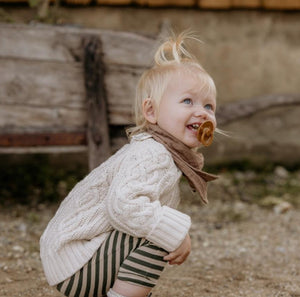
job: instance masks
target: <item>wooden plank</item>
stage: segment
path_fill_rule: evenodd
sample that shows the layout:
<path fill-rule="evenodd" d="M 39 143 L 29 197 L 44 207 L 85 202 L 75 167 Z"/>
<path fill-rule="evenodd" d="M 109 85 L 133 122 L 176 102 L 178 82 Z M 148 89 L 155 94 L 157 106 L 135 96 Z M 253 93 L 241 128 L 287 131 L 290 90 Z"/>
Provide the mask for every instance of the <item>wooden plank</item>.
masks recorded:
<path fill-rule="evenodd" d="M 117 125 L 127 125 L 133 122 L 133 118 L 132 114 L 135 95 L 136 86 L 141 75 L 146 68 L 140 68 L 127 66 L 115 65 L 111 65 L 107 67 L 105 79 L 105 84 L 107 88 L 107 95 L 109 99 L 108 103 L 109 119 L 110 124 Z"/>
<path fill-rule="evenodd" d="M 0 43 L 0 57 L 11 57 L 38 60 L 68 62 L 72 62 L 82 60 L 81 45 L 81 36 L 77 34 L 73 34 L 68 30 L 57 30 L 53 27 L 47 26 L 38 28 L 33 26 L 17 25 L 1 24 L 0 29 L 1 42 Z"/>
<path fill-rule="evenodd" d="M 86 97 L 88 116 L 88 127 L 87 132 L 88 140 L 89 162 L 89 169 L 92 170 L 98 166 L 111 155 L 111 151 L 108 127 L 107 106 L 107 100 L 104 79 L 105 68 L 102 59 L 102 44 L 99 38 L 94 36 L 87 36 L 84 41 L 84 72 L 86 92 Z"/>
<path fill-rule="evenodd" d="M 198 6 L 202 8 L 211 9 L 227 9 L 231 7 L 231 0 L 198 0 Z"/>
<path fill-rule="evenodd" d="M 64 132 L 58 133 L 45 133 L 23 134 L 0 134 L 0 147 L 26 147 L 31 146 L 29 147 L 38 146 L 64 146 L 83 145 L 87 144 L 86 134 L 81 132 L 72 132 L 68 133 Z"/>
<path fill-rule="evenodd" d="M 88 5 L 93 1 L 91 0 L 64 0 L 63 2 L 67 4 L 78 5 Z"/>
<path fill-rule="evenodd" d="M 131 4 L 132 1 L 130 0 L 96 0 L 97 4 L 102 5 L 127 5 Z"/>
<path fill-rule="evenodd" d="M 146 5 L 154 7 L 175 6 L 182 7 L 189 7 L 194 6 L 194 0 L 136 0 L 136 3 L 143 6 Z"/>
<path fill-rule="evenodd" d="M 261 0 L 231 0 L 232 7 L 237 8 L 257 8 L 261 7 Z"/>
<path fill-rule="evenodd" d="M 117 105 L 115 106 L 109 106 L 110 111 L 109 114 L 109 123 L 112 125 L 129 125 L 134 123 L 133 114 L 133 107 L 128 105 Z"/>
<path fill-rule="evenodd" d="M 55 111 L 50 109 L 70 109 L 70 112 L 83 113 L 87 110 L 84 102 L 85 94 L 83 78 L 83 71 L 80 63 L 69 63 L 63 64 L 54 62 L 38 61 L 31 61 L 22 59 L 18 60 L 9 58 L 11 59 L 0 59 L 0 104 L 8 113 L 5 119 L 13 115 L 8 110 L 10 107 L 17 111 L 16 107 L 20 106 L 23 113 L 23 107 L 29 107 L 26 112 L 30 112 L 30 108 L 36 108 L 35 115 L 40 107 L 43 114 L 48 109 L 51 115 Z M 140 76 L 146 68 L 133 67 L 113 64 L 108 67 L 105 78 L 105 82 L 109 99 L 108 106 L 110 123 L 115 125 L 124 124 L 132 123 L 131 115 L 135 92 L 136 85 Z M 16 124 L 18 125 L 18 119 L 15 117 Z M 50 119 L 47 116 L 47 123 Z M 0 128 L 2 126 L 0 118 Z M 22 121 L 21 125 L 26 124 Z M 33 120 L 37 117 L 33 116 Z"/>
<path fill-rule="evenodd" d="M 70 141 L 65 145 L 61 145 L 58 141 L 52 141 L 52 145 L 48 146 L 42 145 L 41 146 L 37 145 L 37 142 L 32 141 L 32 146 L 26 146 L 25 143 L 22 143 L 18 146 L 8 146 L 0 144 L 0 150 L 0 154 L 4 153 L 8 154 L 12 154 L 37 153 L 49 153 L 82 152 L 87 152 L 87 142 L 86 133 L 82 132 L 74 132 L 70 133 L 66 132 L 61 132 L 57 133 L 50 133 L 12 134 L 15 138 L 19 138 L 19 136 L 28 135 L 36 136 L 39 135 L 47 135 L 51 134 L 54 138 L 56 134 L 60 134 L 67 135 L 67 137 L 78 134 L 78 137 L 82 137 L 83 141 Z M 125 134 L 125 128 L 121 127 L 114 127 L 114 129 L 118 129 L 119 132 L 115 135 L 111 135 L 111 145 L 113 153 L 120 149 L 124 145 L 129 142 Z M 0 134 L 0 142 L 1 143 L 5 142 L 1 139 L 5 136 Z M 71 143 L 84 143 L 82 144 L 77 144 L 72 145 Z M 16 139 L 16 142 L 20 142 L 20 139 Z M 63 143 L 62 140 L 60 143 Z"/>
<path fill-rule="evenodd" d="M 86 111 L 79 109 L 71 109 L 62 107 L 56 108 L 10 105 L 0 105 L 0 133 L 12 132 L 15 133 L 43 131 L 59 131 L 63 130 L 67 131 L 82 130 L 86 127 L 87 120 Z"/>
<path fill-rule="evenodd" d="M 0 102 L 12 105 L 15 104 L 37 106 L 60 106 L 72 108 L 85 108 L 84 102 L 85 94 L 82 66 L 81 63 L 76 62 L 68 63 L 61 63 L 45 61 L 34 61 L 25 59 L 0 58 Z"/>
<path fill-rule="evenodd" d="M 0 154 L 40 154 L 40 153 L 44 154 L 48 154 L 73 153 L 86 153 L 87 149 L 87 145 L 77 145 L 75 146 L 45 146 L 25 147 L 0 147 Z"/>
<path fill-rule="evenodd" d="M 0 24 L 0 31 L 1 40 L 0 45 L 0 57 L 10 57 L 23 58 L 35 60 L 58 61 L 62 62 L 83 61 L 82 44 L 82 38 L 86 35 L 94 35 L 100 37 L 103 45 L 103 59 L 106 64 L 118 64 L 140 66 L 149 66 L 152 60 L 152 54 L 151 50 L 156 46 L 156 40 L 149 36 L 128 32 L 122 32 L 94 29 L 80 29 L 72 27 L 38 26 L 28 26 L 17 24 Z"/>
<path fill-rule="evenodd" d="M 74 129 L 83 128 L 86 124 L 86 106 L 84 105 L 85 93 L 81 63 L 62 63 L 42 61 L 36 61 L 20 59 L 9 59 L 0 58 L 0 129 L 25 130 L 48 128 L 59 129 L 60 126 L 64 126 L 68 129 Z"/>
<path fill-rule="evenodd" d="M 263 7 L 267 9 L 278 9 L 287 10 L 300 9 L 300 0 L 263 0 Z"/>
<path fill-rule="evenodd" d="M 149 36 L 146 36 L 129 32 L 115 32 L 103 31 L 100 35 L 103 47 L 103 60 L 106 65 L 114 64 L 127 65 L 137 67 L 147 67 L 151 64 L 153 59 L 153 55 L 158 44 L 157 40 Z"/>
<path fill-rule="evenodd" d="M 218 121 L 218 124 L 223 125 L 227 124 L 231 122 L 236 121 L 243 118 L 249 117 L 257 113 L 271 108 L 278 107 L 293 106 L 300 105 L 300 94 L 279 94 L 275 95 L 271 94 L 272 95 L 267 95 L 249 99 L 247 100 L 241 100 L 237 102 L 233 102 L 228 104 L 222 105 L 218 107 L 216 117 Z"/>
<path fill-rule="evenodd" d="M 86 117 L 85 94 L 83 78 L 83 71 L 80 63 L 68 63 L 64 64 L 54 62 L 7 59 L 0 59 L 0 112 L 1 116 L 0 121 L 0 128 L 6 124 L 15 126 L 20 128 L 24 126 L 35 127 L 47 127 L 61 125 L 69 127 L 81 125 L 86 126 Z M 115 64 L 108 67 L 105 78 L 105 82 L 109 101 L 108 104 L 109 120 L 112 125 L 120 125 L 132 123 L 132 105 L 134 100 L 136 84 L 140 76 L 145 69 L 136 67 L 124 66 Z M 65 118 L 61 118 L 63 114 Z"/>

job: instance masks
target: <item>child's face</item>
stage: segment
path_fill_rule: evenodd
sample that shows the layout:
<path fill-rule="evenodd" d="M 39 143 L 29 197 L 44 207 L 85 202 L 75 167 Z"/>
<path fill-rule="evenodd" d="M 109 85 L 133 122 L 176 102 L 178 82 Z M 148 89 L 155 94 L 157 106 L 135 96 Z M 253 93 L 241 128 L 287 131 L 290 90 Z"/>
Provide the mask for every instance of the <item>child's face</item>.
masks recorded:
<path fill-rule="evenodd" d="M 191 148 L 197 147 L 201 145 L 196 136 L 197 134 L 197 129 L 204 121 L 209 120 L 213 122 L 215 129 L 216 125 L 215 111 L 216 109 L 216 102 L 215 98 L 207 98 L 202 96 L 200 80 L 196 76 L 186 71 L 182 71 L 180 72 L 174 72 L 166 89 L 163 95 L 157 112 L 156 113 L 156 120 L 158 125 Z"/>

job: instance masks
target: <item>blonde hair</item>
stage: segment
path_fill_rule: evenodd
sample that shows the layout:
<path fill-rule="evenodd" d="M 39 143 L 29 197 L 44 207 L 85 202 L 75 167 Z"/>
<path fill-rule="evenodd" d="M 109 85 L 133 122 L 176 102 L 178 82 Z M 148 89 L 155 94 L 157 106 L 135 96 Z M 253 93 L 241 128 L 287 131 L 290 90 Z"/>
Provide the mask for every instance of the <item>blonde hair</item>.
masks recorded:
<path fill-rule="evenodd" d="M 145 99 L 150 98 L 157 109 L 158 108 L 162 97 L 168 84 L 170 81 L 171 77 L 175 72 L 184 70 L 189 72 L 190 75 L 195 75 L 202 85 L 202 95 L 208 97 L 216 98 L 216 88 L 213 80 L 197 60 L 186 48 L 186 40 L 194 40 L 200 42 L 200 40 L 188 32 L 183 32 L 177 36 L 173 35 L 163 42 L 158 48 L 154 56 L 154 66 L 144 72 L 137 85 L 135 100 L 135 126 L 126 130 L 128 137 L 147 130 L 147 121 L 144 117 L 143 112 L 143 103 Z"/>

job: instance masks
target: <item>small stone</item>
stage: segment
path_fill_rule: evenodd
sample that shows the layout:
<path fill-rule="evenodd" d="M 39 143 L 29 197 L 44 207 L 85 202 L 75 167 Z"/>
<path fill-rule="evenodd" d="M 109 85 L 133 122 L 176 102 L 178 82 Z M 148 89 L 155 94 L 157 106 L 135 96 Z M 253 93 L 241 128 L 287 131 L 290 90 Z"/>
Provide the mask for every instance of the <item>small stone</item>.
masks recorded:
<path fill-rule="evenodd" d="M 223 225 L 220 223 L 215 223 L 214 228 L 215 226 L 215 229 L 219 230 L 223 228 Z"/>
<path fill-rule="evenodd" d="M 203 247 L 208 247 L 210 245 L 208 241 L 204 241 L 206 242 L 203 242 Z"/>
<path fill-rule="evenodd" d="M 18 230 L 23 233 L 26 233 L 27 231 L 27 225 L 25 223 L 21 223 L 18 227 Z"/>
<path fill-rule="evenodd" d="M 274 171 L 275 175 L 280 178 L 285 179 L 289 177 L 289 173 L 285 168 L 281 166 L 277 166 Z"/>
<path fill-rule="evenodd" d="M 290 210 L 291 208 L 292 210 L 292 206 L 289 202 L 283 201 L 281 202 L 274 207 L 273 209 L 276 214 L 281 214 L 286 212 Z"/>
<path fill-rule="evenodd" d="M 236 179 L 239 181 L 241 181 L 245 179 L 245 174 L 243 172 L 237 171 L 235 172 L 234 173 L 235 180 Z"/>
<path fill-rule="evenodd" d="M 12 250 L 15 252 L 19 252 L 23 253 L 25 250 L 23 247 L 16 245 L 14 246 L 13 246 Z"/>
<path fill-rule="evenodd" d="M 26 272 L 30 272 L 34 270 L 33 267 L 29 266 L 26 267 Z"/>
<path fill-rule="evenodd" d="M 243 254 L 247 252 L 247 249 L 244 247 L 240 247 L 239 249 L 239 253 L 242 253 Z"/>
<path fill-rule="evenodd" d="M 276 249 L 276 251 L 281 252 L 279 253 L 285 254 L 286 253 L 286 249 L 285 248 L 281 246 L 277 246 Z"/>
<path fill-rule="evenodd" d="M 266 207 L 273 207 L 278 205 L 284 201 L 280 198 L 275 196 L 267 196 L 265 197 L 260 201 L 260 205 Z"/>

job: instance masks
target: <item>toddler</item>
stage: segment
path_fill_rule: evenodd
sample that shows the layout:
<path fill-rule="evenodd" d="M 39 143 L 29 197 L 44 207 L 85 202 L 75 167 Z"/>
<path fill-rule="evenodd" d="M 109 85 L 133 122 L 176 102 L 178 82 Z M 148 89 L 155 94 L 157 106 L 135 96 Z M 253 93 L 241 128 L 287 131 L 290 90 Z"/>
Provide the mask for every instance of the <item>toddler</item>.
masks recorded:
<path fill-rule="evenodd" d="M 216 89 L 212 79 L 183 45 L 186 40 L 195 37 L 183 32 L 179 36 L 170 38 L 159 47 L 155 55 L 155 65 L 143 74 L 137 86 L 135 106 L 136 126 L 127 130 L 130 142 L 78 183 L 63 201 L 40 239 L 40 254 L 46 277 L 50 285 L 55 287 L 66 296 L 75 297 L 98 297 L 102 296 L 115 297 L 147 297 L 158 280 L 167 262 L 171 265 L 183 263 L 189 255 L 191 247 L 189 232 L 191 222 L 190 217 L 176 209 L 179 203 L 179 182 L 182 175 L 186 177 L 193 189 L 198 191 L 203 201 L 207 203 L 206 190 L 206 182 L 216 177 L 202 171 L 203 163 L 203 155 L 193 150 L 201 146 L 197 138 L 197 129 L 205 120 L 210 120 L 216 129 L 215 111 L 216 107 Z"/>

